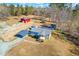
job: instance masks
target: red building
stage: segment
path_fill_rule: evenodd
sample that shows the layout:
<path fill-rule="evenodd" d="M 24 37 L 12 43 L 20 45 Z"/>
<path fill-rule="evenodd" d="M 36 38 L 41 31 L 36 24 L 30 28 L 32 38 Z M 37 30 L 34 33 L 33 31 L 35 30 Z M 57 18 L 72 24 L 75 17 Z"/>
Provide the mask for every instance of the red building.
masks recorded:
<path fill-rule="evenodd" d="M 27 23 L 30 22 L 30 18 L 21 18 L 21 22 Z"/>

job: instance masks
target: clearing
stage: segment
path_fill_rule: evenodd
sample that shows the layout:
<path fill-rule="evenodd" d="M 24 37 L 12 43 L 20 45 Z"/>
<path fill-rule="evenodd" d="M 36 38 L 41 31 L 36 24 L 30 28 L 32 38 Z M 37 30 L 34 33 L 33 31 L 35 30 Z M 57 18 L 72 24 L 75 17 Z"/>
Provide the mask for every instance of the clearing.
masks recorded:
<path fill-rule="evenodd" d="M 64 56 L 75 55 L 79 55 L 79 47 L 77 46 L 73 43 L 69 41 L 65 38 L 60 38 L 63 36 L 59 36 L 53 32 L 52 36 L 51 36 L 50 40 L 45 40 L 45 41 L 41 43 L 42 42 L 37 42 L 35 38 L 29 37 L 29 36 L 23 39 L 25 41 L 20 42 L 20 44 L 14 47 L 8 51 L 7 50 L 6 56 Z M 9 17 L 9 20 L 6 22 L 10 25 L 12 25 L 18 22 L 19 17 Z M 43 25 L 47 25 L 51 23 L 52 22 L 41 23 L 40 20 L 33 20 L 34 24 L 32 25 L 37 25 L 38 26 Z M 21 15 L 20 19 L 22 17 Z M 56 33 L 58 33 L 57 31 Z M 14 43 L 13 45 L 15 45 Z"/>

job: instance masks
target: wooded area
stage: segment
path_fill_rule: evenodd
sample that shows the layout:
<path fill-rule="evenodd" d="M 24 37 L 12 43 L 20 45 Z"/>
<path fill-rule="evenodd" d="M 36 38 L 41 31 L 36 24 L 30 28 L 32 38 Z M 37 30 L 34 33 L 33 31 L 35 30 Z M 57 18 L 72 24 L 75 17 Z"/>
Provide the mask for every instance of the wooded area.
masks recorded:
<path fill-rule="evenodd" d="M 58 29 L 60 29 L 69 33 L 76 36 L 79 36 L 79 24 L 78 26 L 79 20 L 79 3 L 74 6 L 73 5 L 72 3 L 51 3 L 50 2 L 49 7 L 42 7 L 44 8 L 40 7 L 35 7 L 26 5 L 16 4 L 17 5 L 13 4 L 0 4 L 0 20 L 5 20 L 3 19 L 7 20 L 8 19 L 4 19 L 8 16 L 12 16 L 27 15 L 34 15 L 46 17 L 50 18 L 50 19 L 58 25 Z"/>

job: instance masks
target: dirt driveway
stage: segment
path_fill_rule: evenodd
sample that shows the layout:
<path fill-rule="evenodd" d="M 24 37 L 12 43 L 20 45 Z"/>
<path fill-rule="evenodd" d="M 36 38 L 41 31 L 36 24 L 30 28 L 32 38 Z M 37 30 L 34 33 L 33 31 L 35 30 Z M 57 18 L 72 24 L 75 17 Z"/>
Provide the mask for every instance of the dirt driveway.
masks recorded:
<path fill-rule="evenodd" d="M 59 39 L 56 39 L 57 38 L 51 37 L 51 39 L 50 40 L 47 40 L 44 42 L 39 44 L 36 44 L 36 43 L 32 42 L 29 41 L 28 43 L 26 39 L 22 44 L 12 49 L 7 53 L 8 56 L 64 56 L 64 55 L 67 56 L 67 55 L 75 55 L 73 53 L 70 52 L 70 49 L 72 49 L 75 46 L 72 44 L 72 45 L 69 42 L 66 42 Z M 30 42 L 30 43 L 29 42 Z"/>

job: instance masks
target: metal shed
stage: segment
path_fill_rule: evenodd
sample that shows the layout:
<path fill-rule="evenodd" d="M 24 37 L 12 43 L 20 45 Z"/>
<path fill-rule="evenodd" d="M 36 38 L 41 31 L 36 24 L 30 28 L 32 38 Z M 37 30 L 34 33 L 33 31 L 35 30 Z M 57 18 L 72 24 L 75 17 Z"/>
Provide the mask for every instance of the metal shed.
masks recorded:
<path fill-rule="evenodd" d="M 52 29 L 51 31 L 50 29 L 43 27 L 39 27 L 37 28 L 32 28 L 30 31 L 30 33 L 31 35 L 40 37 L 42 34 L 46 39 L 50 39 L 49 38 L 51 34 Z"/>
<path fill-rule="evenodd" d="M 21 38 L 22 38 L 27 35 L 28 35 L 28 31 L 27 30 L 23 30 L 21 31 L 17 34 L 14 36 Z"/>

